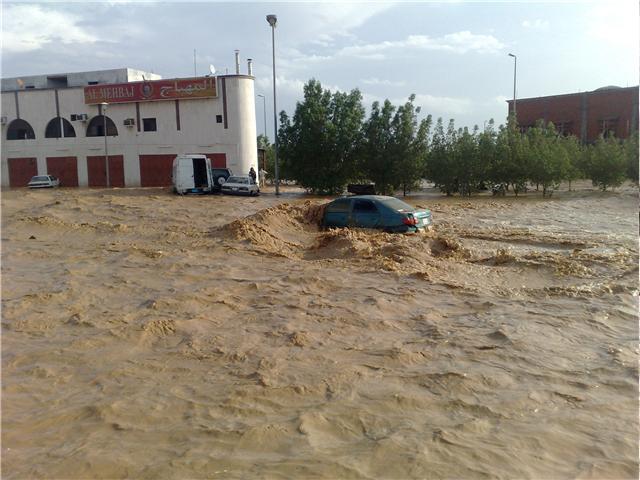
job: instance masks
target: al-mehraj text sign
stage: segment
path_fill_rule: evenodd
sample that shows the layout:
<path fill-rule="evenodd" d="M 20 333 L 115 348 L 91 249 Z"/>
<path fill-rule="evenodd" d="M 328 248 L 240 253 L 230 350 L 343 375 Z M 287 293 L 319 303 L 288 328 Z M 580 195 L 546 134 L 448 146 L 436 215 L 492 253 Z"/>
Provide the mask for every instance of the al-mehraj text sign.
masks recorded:
<path fill-rule="evenodd" d="M 85 104 L 118 103 L 167 100 L 204 98 L 217 96 L 216 83 L 216 77 L 201 77 L 201 78 L 167 80 L 159 80 L 116 84 L 94 85 L 84 87 Z"/>

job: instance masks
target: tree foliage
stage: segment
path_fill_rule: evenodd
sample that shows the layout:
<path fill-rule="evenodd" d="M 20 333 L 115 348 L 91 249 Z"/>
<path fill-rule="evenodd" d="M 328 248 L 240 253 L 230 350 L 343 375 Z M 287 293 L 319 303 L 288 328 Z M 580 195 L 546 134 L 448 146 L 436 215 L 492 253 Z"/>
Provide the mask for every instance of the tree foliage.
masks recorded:
<path fill-rule="evenodd" d="M 625 143 L 625 152 L 627 163 L 627 177 L 637 185 L 639 182 L 639 134 L 637 130 Z"/>
<path fill-rule="evenodd" d="M 428 147 L 428 136 L 431 123 L 430 116 L 418 123 L 419 108 L 414 106 L 415 95 L 411 95 L 406 103 L 397 109 L 390 126 L 390 139 L 387 158 L 385 164 L 391 177 L 389 186 L 394 190 L 402 188 L 404 194 L 417 188 L 422 180 Z"/>
<path fill-rule="evenodd" d="M 393 193 L 396 183 L 395 173 L 392 168 L 394 143 L 392 127 L 392 121 L 394 117 L 395 107 L 386 99 L 381 108 L 377 101 L 372 104 L 370 116 L 363 124 L 363 138 L 359 158 L 359 181 L 370 181 L 374 182 L 379 193 L 388 194 Z"/>
<path fill-rule="evenodd" d="M 324 90 L 319 82 L 312 79 L 304 87 L 304 100 L 297 103 L 293 118 L 289 119 L 285 112 L 281 112 L 281 125 L 278 136 L 279 152 L 283 165 L 283 174 L 311 192 L 325 194 L 339 193 L 346 183 L 357 174 L 356 161 L 361 141 L 364 112 L 361 102 L 362 97 L 357 89 L 348 93 L 340 92 L 332 93 L 328 90 Z"/>
<path fill-rule="evenodd" d="M 563 137 L 558 136 L 552 123 L 546 125 L 540 120 L 535 126 L 527 131 L 525 139 L 526 143 L 525 154 L 529 181 L 543 187 L 543 196 L 547 195 L 551 189 L 556 189 L 561 181 L 568 178 L 571 164 L 568 155 L 568 151 L 563 144 Z"/>
<path fill-rule="evenodd" d="M 622 184 L 627 174 L 628 165 L 624 146 L 620 141 L 613 137 L 601 137 L 588 149 L 587 166 L 587 172 L 594 185 L 605 191 L 611 187 L 616 187 Z"/>
<path fill-rule="evenodd" d="M 612 138 L 602 138 L 593 145 L 583 146 L 576 137 L 559 135 L 552 124 L 541 121 L 525 131 L 521 130 L 513 116 L 497 128 L 493 120 L 486 122 L 482 131 L 477 127 L 456 129 L 453 118 L 445 125 L 442 118 L 438 118 L 434 126 L 430 115 L 419 121 L 420 108 L 414 105 L 415 95 L 411 95 L 403 105 L 395 106 L 388 100 L 373 103 L 366 121 L 360 92 L 356 89 L 348 93 L 325 90 L 317 80 L 312 79 L 304 87 L 304 100 L 297 103 L 293 118 L 281 111 L 278 138 L 281 178 L 294 180 L 309 191 L 316 193 L 339 193 L 350 182 L 374 181 L 378 193 L 391 194 L 400 189 L 405 193 L 417 188 L 423 179 L 428 179 L 446 195 L 469 195 L 485 187 L 496 186 L 502 191 L 510 189 L 517 195 L 531 185 L 542 188 L 543 196 L 547 196 L 563 182 L 583 178 L 589 178 L 602 190 L 620 185 L 626 177 L 638 183 L 638 134 L 623 142 Z M 273 150 L 266 139 L 259 139 L 259 146 L 266 142 L 268 153 Z"/>
<path fill-rule="evenodd" d="M 273 177 L 275 174 L 275 162 L 274 145 L 270 143 L 268 138 L 263 134 L 259 134 L 257 138 L 257 145 L 259 149 L 265 149 L 265 170 L 267 171 L 269 176 Z"/>

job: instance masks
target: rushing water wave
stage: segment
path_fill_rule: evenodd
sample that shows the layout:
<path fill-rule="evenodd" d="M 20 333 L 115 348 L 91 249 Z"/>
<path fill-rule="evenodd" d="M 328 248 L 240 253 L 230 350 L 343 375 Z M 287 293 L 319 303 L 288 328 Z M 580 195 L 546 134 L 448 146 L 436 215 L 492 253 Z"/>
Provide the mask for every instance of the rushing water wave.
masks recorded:
<path fill-rule="evenodd" d="M 426 234 L 396 235 L 364 230 L 320 230 L 317 225 L 325 201 L 294 194 L 246 199 L 230 197 L 175 197 L 161 190 L 60 190 L 44 192 L 6 191 L 2 199 L 2 365 L 3 369 L 2 464 L 4 478 L 638 478 L 638 190 L 630 186 L 609 194 L 584 187 L 543 200 L 536 193 L 520 198 L 445 198 L 429 193 L 408 197 L 410 203 L 432 208 L 436 226 Z"/>

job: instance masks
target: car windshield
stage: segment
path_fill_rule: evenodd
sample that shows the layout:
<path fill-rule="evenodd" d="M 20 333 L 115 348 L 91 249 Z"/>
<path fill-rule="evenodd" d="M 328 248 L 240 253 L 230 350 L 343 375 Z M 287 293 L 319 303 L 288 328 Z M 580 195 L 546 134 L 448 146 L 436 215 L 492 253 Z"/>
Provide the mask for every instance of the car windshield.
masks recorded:
<path fill-rule="evenodd" d="M 415 210 L 415 208 L 400 200 L 395 198 L 383 199 L 382 203 L 386 206 L 394 210 L 401 212 L 411 212 Z"/>
<path fill-rule="evenodd" d="M 49 179 L 49 177 L 47 176 L 34 176 L 36 177 L 32 177 L 31 181 L 48 181 Z"/>
<path fill-rule="evenodd" d="M 227 183 L 247 184 L 248 184 L 248 178 L 242 177 L 229 177 L 227 181 Z"/>

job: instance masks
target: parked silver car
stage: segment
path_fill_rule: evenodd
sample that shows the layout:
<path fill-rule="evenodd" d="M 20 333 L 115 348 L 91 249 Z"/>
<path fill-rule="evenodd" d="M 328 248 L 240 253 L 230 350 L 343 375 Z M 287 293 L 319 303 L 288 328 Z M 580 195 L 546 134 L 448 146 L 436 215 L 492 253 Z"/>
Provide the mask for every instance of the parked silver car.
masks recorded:
<path fill-rule="evenodd" d="M 60 182 L 58 178 L 54 176 L 50 175 L 44 175 L 40 176 L 33 176 L 27 185 L 30 188 L 52 188 L 60 186 Z"/>
<path fill-rule="evenodd" d="M 253 182 L 252 177 L 248 176 L 231 176 L 223 183 L 221 190 L 223 194 L 231 194 L 256 196 L 260 194 L 259 186 Z"/>

